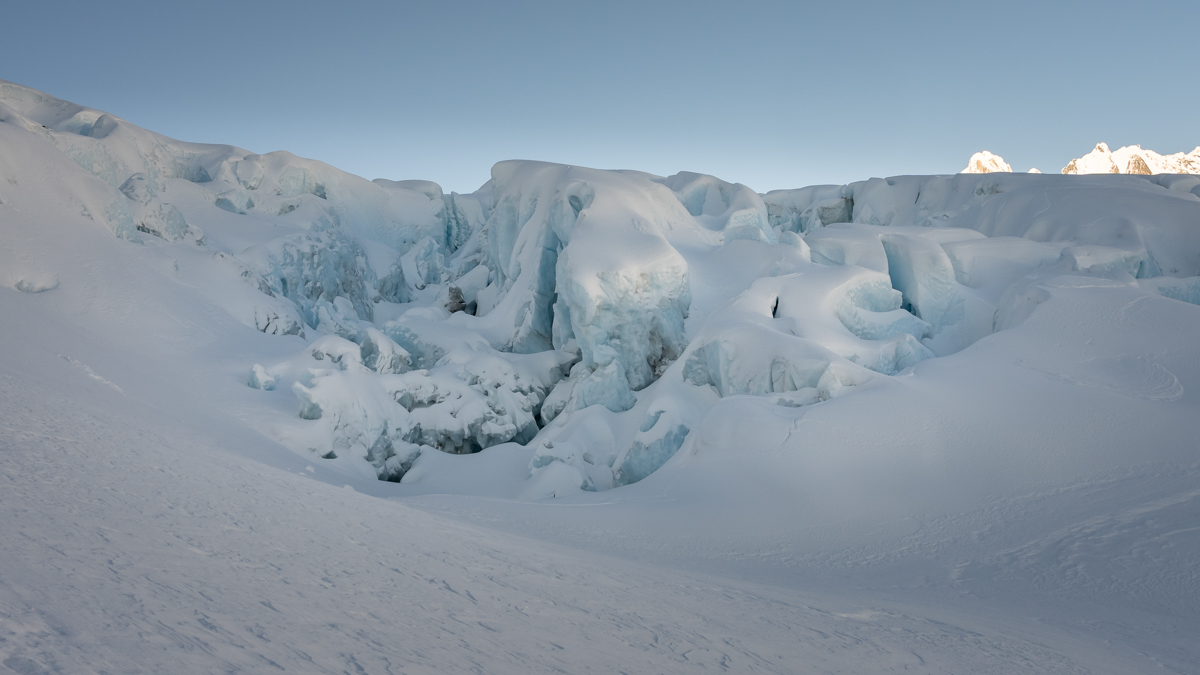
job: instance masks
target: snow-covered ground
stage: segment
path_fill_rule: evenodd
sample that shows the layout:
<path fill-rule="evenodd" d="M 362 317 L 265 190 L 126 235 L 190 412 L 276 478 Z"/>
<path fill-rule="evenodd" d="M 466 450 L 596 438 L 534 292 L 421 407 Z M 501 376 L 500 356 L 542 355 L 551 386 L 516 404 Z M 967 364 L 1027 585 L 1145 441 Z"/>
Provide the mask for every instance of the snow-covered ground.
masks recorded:
<path fill-rule="evenodd" d="M 476 194 L 447 194 L 428 181 L 368 181 L 308 159 L 172 141 L 105 114 L 0 81 L 0 523 L 0 664 L 15 673 L 220 672 L 923 672 L 1068 673 L 1197 672 L 1200 660 L 1200 176 L 990 174 L 900 177 L 767 193 L 699 174 L 656 175 L 504 161 Z"/>

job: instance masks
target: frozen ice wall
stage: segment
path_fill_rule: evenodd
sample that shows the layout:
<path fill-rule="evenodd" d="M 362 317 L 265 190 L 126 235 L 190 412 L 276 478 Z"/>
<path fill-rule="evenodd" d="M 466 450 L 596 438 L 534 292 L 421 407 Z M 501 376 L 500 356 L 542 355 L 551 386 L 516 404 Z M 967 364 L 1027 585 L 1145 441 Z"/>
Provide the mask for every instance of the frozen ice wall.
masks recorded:
<path fill-rule="evenodd" d="M 665 237 L 671 230 L 695 227 L 693 220 L 672 192 L 645 175 L 529 162 L 503 162 L 492 170 L 496 205 L 486 225 L 487 257 L 498 299 L 483 320 L 483 328 L 499 346 L 521 353 L 559 347 L 579 351 L 581 360 L 572 376 L 575 407 L 601 402 L 612 410 L 627 407 L 631 391 L 646 387 L 686 346 L 683 329 L 690 302 L 686 262 Z"/>

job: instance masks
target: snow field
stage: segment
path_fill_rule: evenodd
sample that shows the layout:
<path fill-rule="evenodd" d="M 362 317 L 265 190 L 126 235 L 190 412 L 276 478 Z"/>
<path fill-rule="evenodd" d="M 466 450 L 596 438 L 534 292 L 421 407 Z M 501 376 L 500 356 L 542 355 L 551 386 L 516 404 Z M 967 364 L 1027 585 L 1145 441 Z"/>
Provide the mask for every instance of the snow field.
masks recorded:
<path fill-rule="evenodd" d="M 1190 672 L 1196 666 L 1197 592 L 1198 363 L 1192 346 L 1200 324 L 1200 202 L 1194 176 L 988 174 L 896 177 L 764 194 L 699 173 L 659 176 L 531 162 L 501 162 L 479 192 L 448 195 L 428 181 L 368 181 L 290 154 L 181 143 L 17 85 L 0 82 L 0 298 L 5 355 L 0 361 L 1 499 L 10 545 L 0 553 L 0 663 L 18 673 L 293 669 L 308 672 L 506 672 L 724 669 L 739 672 Z"/>

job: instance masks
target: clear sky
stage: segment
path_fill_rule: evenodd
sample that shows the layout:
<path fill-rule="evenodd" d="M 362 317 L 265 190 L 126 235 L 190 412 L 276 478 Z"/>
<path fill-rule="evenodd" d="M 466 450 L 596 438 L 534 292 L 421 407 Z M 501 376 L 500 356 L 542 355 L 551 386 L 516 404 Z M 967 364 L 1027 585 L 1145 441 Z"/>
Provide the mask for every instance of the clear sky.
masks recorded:
<path fill-rule="evenodd" d="M 259 152 L 285 149 L 369 177 L 434 179 L 448 190 L 471 191 L 487 180 L 492 163 L 509 158 L 539 159 L 604 168 L 633 168 L 664 175 L 689 169 L 744 183 L 760 191 L 907 173 L 952 173 L 963 168 L 972 152 L 987 149 L 1003 156 L 1018 170 L 1055 171 L 1102 140 L 1114 147 L 1135 143 L 1168 154 L 1200 145 L 1200 1 L 1160 2 L 683 2 L 367 2 L 69 1 L 7 2 L 0 13 L 0 76 L 106 112 L 181 140 L 228 143 Z"/>

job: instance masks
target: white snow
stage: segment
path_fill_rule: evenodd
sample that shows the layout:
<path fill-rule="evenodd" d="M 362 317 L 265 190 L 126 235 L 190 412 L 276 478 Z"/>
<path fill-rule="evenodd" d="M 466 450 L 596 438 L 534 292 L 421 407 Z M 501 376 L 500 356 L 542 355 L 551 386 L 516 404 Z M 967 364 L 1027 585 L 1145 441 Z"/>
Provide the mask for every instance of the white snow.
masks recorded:
<path fill-rule="evenodd" d="M 1200 174 L 1200 146 L 1187 154 L 1180 152 L 1165 156 L 1151 150 L 1143 150 L 1140 145 L 1124 146 L 1115 151 L 1111 151 L 1106 143 L 1101 142 L 1090 152 L 1077 159 L 1072 159 L 1060 173 L 1068 174 L 1120 173 L 1133 174 Z"/>
<path fill-rule="evenodd" d="M 0 513 L 0 664 L 12 672 L 696 672 L 1194 672 L 1200 623 L 1200 358 L 1200 181 L 1195 176 L 986 174 L 892 177 L 756 194 L 746 186 L 687 171 L 668 177 L 527 161 L 501 162 L 476 194 L 447 194 L 430 181 L 365 180 L 309 159 L 176 141 L 18 85 L 0 81 Z"/>
<path fill-rule="evenodd" d="M 1011 173 L 1013 168 L 1001 157 L 985 150 L 972 155 L 966 168 L 959 173 L 977 174 L 984 173 L 1006 172 Z"/>

